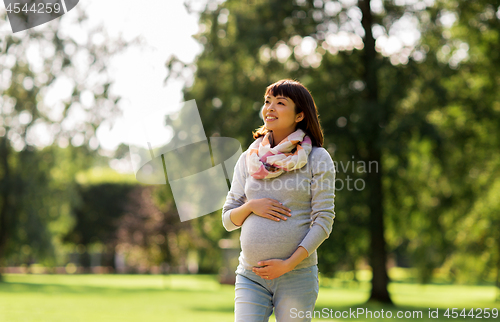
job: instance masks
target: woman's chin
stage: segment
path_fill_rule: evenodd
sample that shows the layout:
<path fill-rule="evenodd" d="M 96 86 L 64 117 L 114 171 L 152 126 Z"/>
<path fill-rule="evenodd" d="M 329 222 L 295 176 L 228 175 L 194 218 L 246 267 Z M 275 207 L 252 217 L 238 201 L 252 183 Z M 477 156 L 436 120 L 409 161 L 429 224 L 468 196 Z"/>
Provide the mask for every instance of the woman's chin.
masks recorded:
<path fill-rule="evenodd" d="M 270 132 L 271 130 L 271 132 L 275 130 L 279 130 L 279 126 L 278 128 L 275 124 L 268 125 L 270 124 L 266 125 L 266 127 Z"/>

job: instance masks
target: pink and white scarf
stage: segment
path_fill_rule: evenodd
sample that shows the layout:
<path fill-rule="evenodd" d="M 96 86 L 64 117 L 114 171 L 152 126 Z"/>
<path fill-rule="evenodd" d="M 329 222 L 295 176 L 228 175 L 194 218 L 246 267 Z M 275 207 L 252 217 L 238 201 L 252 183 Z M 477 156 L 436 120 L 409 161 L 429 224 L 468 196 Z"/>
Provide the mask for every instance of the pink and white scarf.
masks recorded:
<path fill-rule="evenodd" d="M 247 153 L 247 165 L 249 174 L 256 179 L 268 179 L 276 177 L 280 175 L 285 171 L 290 171 L 301 168 L 307 164 L 308 156 L 312 149 L 312 142 L 302 129 L 298 129 L 289 135 L 273 148 L 271 147 L 269 138 L 272 132 L 268 132 L 265 136 L 257 138 L 250 146 Z"/>

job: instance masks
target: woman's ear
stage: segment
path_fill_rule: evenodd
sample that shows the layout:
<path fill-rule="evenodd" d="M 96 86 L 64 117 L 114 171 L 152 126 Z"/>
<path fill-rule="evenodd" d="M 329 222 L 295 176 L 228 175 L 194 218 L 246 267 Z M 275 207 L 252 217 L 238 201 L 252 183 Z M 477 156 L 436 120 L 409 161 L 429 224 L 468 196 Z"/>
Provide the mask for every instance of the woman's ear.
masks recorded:
<path fill-rule="evenodd" d="M 304 112 L 301 112 L 296 115 L 296 118 L 295 122 L 299 122 L 303 120 L 304 118 Z"/>

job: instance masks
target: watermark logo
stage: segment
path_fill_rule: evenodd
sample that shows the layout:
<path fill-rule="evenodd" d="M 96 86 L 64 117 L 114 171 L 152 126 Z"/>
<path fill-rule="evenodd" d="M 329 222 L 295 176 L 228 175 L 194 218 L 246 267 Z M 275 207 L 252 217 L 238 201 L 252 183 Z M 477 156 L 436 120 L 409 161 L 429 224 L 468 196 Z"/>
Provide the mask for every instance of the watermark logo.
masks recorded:
<path fill-rule="evenodd" d="M 241 145 L 237 139 L 222 137 L 206 137 L 195 99 L 181 103 L 176 109 L 159 109 L 141 118 L 131 121 L 129 131 L 131 141 L 138 141 L 142 144 L 129 144 L 131 159 L 136 178 L 140 182 L 148 184 L 170 184 L 175 203 L 182 222 L 206 215 L 222 208 L 229 190 L 227 179 L 232 180 L 234 168 L 242 152 Z"/>
<path fill-rule="evenodd" d="M 72 9 L 78 4 L 79 0 L 4 0 L 4 2 L 9 20 L 13 33 L 36 27 L 59 17 L 63 15 Z"/>
<path fill-rule="evenodd" d="M 170 184 L 175 204 L 182 222 L 200 217 L 223 208 L 229 189 L 227 180 L 232 181 L 234 168 L 242 152 L 241 144 L 235 138 L 219 137 L 206 137 L 198 109 L 195 100 L 189 100 L 174 108 L 160 108 L 149 114 L 133 120 L 129 122 L 129 142 L 137 142 L 129 145 L 131 161 L 136 178 L 139 182 L 147 184 Z M 313 175 L 302 175 L 303 180 L 297 180 L 296 176 L 283 175 L 271 180 L 253 180 L 248 189 L 262 192 L 279 190 L 300 191 L 306 194 L 311 193 L 311 188 L 319 191 L 352 190 L 361 191 L 366 187 L 363 178 L 354 179 L 348 174 L 345 179 L 335 178 L 335 172 L 364 174 L 378 170 L 377 162 L 352 161 L 346 162 L 315 162 L 315 169 L 324 175 L 314 181 L 303 179 Z M 308 165 L 296 171 L 296 174 L 312 171 Z"/>
<path fill-rule="evenodd" d="M 336 174 L 337 173 L 342 173 L 347 174 L 342 178 L 335 178 L 335 190 L 341 190 L 345 189 L 349 191 L 354 191 L 352 190 L 360 191 L 364 190 L 366 186 L 366 182 L 362 177 L 370 173 L 379 173 L 379 166 L 377 161 L 355 161 L 352 155 L 352 160 L 348 161 L 333 161 Z M 352 172 L 352 176 L 348 174 Z"/>

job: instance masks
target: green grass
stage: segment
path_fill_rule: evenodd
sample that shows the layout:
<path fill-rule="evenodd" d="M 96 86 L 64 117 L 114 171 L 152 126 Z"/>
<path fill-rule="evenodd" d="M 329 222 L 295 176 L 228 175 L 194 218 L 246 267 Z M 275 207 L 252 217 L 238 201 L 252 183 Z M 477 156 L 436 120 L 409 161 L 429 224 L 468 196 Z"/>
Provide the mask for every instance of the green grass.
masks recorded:
<path fill-rule="evenodd" d="M 94 322 L 105 321 L 187 321 L 218 322 L 233 321 L 234 287 L 229 285 L 219 285 L 216 276 L 208 275 L 39 275 L 6 274 L 4 283 L 0 283 L 0 321 L 14 322 L 21 321 L 90 321 Z M 447 318 L 443 316 L 446 308 L 464 308 L 500 308 L 500 302 L 495 302 L 496 288 L 489 286 L 423 285 L 404 283 L 392 283 L 389 288 L 396 307 L 370 303 L 365 303 L 369 293 L 369 285 L 365 283 L 355 284 L 347 284 L 343 287 L 329 286 L 326 279 L 322 279 L 322 285 L 315 310 L 320 312 L 345 311 L 361 309 L 380 312 L 390 310 L 395 318 L 398 311 L 422 311 L 422 318 L 416 318 L 412 320 L 452 321 L 475 320 L 471 317 Z M 439 309 L 439 319 L 428 319 L 429 308 Z M 365 314 L 354 318 L 350 317 L 342 320 L 363 321 L 380 319 L 366 319 Z M 328 318 L 320 318 L 318 314 L 314 321 L 332 321 Z M 386 320 L 398 320 L 394 318 Z"/>

